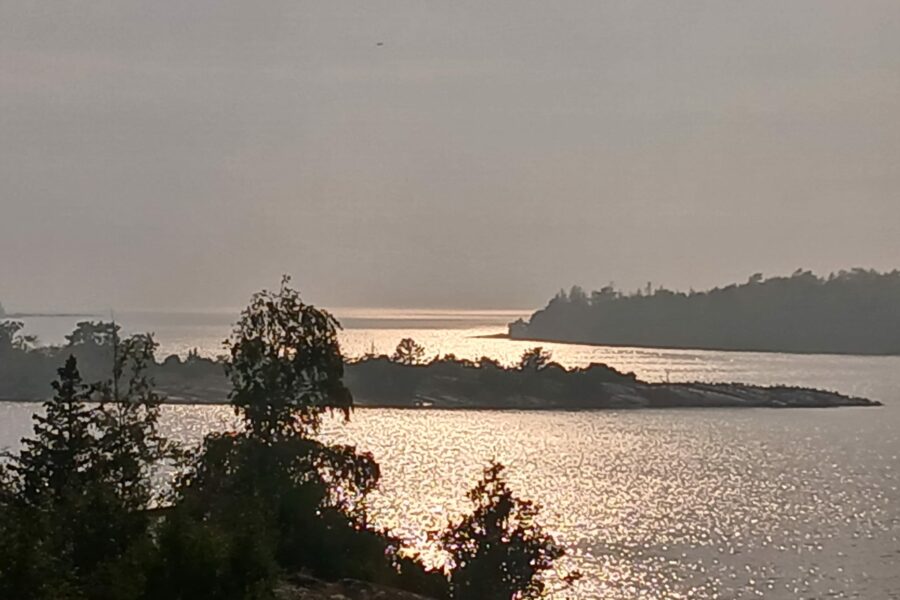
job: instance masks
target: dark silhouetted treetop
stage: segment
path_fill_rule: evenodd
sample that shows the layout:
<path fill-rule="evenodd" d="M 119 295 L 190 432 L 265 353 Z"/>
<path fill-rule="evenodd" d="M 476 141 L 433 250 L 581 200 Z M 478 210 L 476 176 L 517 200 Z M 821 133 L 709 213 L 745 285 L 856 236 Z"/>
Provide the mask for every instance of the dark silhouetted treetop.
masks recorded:
<path fill-rule="evenodd" d="M 503 474 L 504 466 L 493 461 L 484 471 L 482 478 L 468 494 L 474 508 L 473 512 L 457 522 L 452 522 L 440 537 L 441 546 L 450 556 L 449 567 L 452 597 L 456 599 L 475 600 L 504 600 L 541 598 L 546 590 L 541 575 L 553 568 L 555 562 L 566 553 L 537 522 L 538 508 L 534 503 L 516 497 L 509 487 Z M 569 580 L 577 578 L 578 574 L 571 574 Z"/>
<path fill-rule="evenodd" d="M 98 412 L 98 425 L 102 434 L 98 443 L 104 455 L 109 476 L 116 484 L 122 501 L 133 510 L 151 505 L 154 498 L 151 478 L 157 467 L 165 460 L 175 460 L 181 455 L 178 447 L 167 440 L 159 430 L 158 423 L 162 397 L 155 389 L 155 383 L 148 370 L 155 364 L 156 341 L 148 334 L 137 334 L 119 342 L 117 329 L 112 342 L 115 346 L 115 355 L 112 367 L 112 378 L 96 385 L 101 400 Z"/>
<path fill-rule="evenodd" d="M 19 321 L 2 321 L 0 324 L 0 357 L 7 355 L 15 351 L 26 351 L 34 346 L 38 342 L 35 336 L 20 334 L 25 325 Z"/>
<path fill-rule="evenodd" d="M 105 322 L 83 321 L 77 323 L 75 328 L 72 333 L 66 336 L 67 345 L 70 347 L 85 346 L 92 347 L 110 347 L 117 342 L 120 330 L 119 326 L 112 322 Z"/>
<path fill-rule="evenodd" d="M 411 589 L 446 590 L 446 579 L 400 553 L 400 540 L 369 526 L 364 499 L 375 488 L 381 472 L 370 453 L 359 453 L 351 446 L 330 445 L 315 438 L 324 410 L 337 409 L 347 416 L 353 400 L 342 382 L 343 362 L 336 336 L 337 323 L 329 313 L 304 304 L 285 278 L 278 293 L 257 293 L 243 314 L 230 343 L 231 355 L 226 366 L 234 388 L 230 398 L 245 422 L 244 431 L 209 435 L 175 489 L 176 507 L 160 538 L 164 548 L 177 555 L 187 553 L 191 560 L 166 563 L 157 582 L 164 597 L 186 598 L 207 597 L 205 590 L 222 590 L 212 597 L 268 597 L 278 571 L 310 573 L 324 579 L 356 578 Z M 184 534 L 195 530 L 212 534 L 220 568 L 203 567 L 204 577 L 198 582 L 189 565 L 204 559 L 190 549 L 194 542 Z"/>
<path fill-rule="evenodd" d="M 53 503 L 61 502 L 68 495 L 79 492 L 79 487 L 86 483 L 86 473 L 96 459 L 96 440 L 93 435 L 96 414 L 86 406 L 91 399 L 92 388 L 83 383 L 74 356 L 69 356 L 64 366 L 58 370 L 58 379 L 53 382 L 54 396 L 43 405 L 44 413 L 34 415 L 34 438 L 23 439 L 23 448 L 18 457 L 11 465 L 11 471 L 21 479 L 22 497 L 28 504 L 39 505 L 46 499 Z"/>
<path fill-rule="evenodd" d="M 518 369 L 525 371 L 537 371 L 543 368 L 549 364 L 553 354 L 539 346 L 526 350 L 522 355 L 518 364 Z"/>
<path fill-rule="evenodd" d="M 425 349 L 417 343 L 411 338 L 404 338 L 398 344 L 391 358 L 395 362 L 406 365 L 412 365 L 421 363 L 425 353 Z"/>
<path fill-rule="evenodd" d="M 509 325 L 509 333 L 512 338 L 599 344 L 662 347 L 810 353 L 900 354 L 900 271 L 885 273 L 861 269 L 837 272 L 822 278 L 799 268 L 790 276 L 765 279 L 760 273 L 752 275 L 747 282 L 701 292 L 677 292 L 652 286 L 628 296 L 609 286 L 588 295 L 578 287 L 555 296 L 545 308 L 534 313 L 526 323 L 523 319 Z"/>
<path fill-rule="evenodd" d="M 296 435 L 309 435 L 318 431 L 322 413 L 328 410 L 338 410 L 348 417 L 352 406 L 352 396 L 342 381 L 344 365 L 337 337 L 338 321 L 328 312 L 304 303 L 299 293 L 289 286 L 289 278 L 285 277 L 278 292 L 263 291 L 254 295 L 248 307 L 243 311 L 228 343 L 230 355 L 224 367 L 233 387 L 230 400 L 245 420 L 249 431 L 259 438 L 271 440 Z"/>
<path fill-rule="evenodd" d="M 84 385 L 75 357 L 69 356 L 53 384 L 54 396 L 44 404 L 45 413 L 34 415 L 34 436 L 23 440 L 22 451 L 9 457 L 0 502 L 0 520 L 6 523 L 0 527 L 0 597 L 33 600 L 97 598 L 125 600 L 144 598 L 144 564 L 151 562 L 153 543 L 149 510 L 155 505 L 153 478 L 162 461 L 176 457 L 171 445 L 157 432 L 158 399 L 144 371 L 152 359 L 154 345 L 150 336 L 140 336 L 121 341 L 117 362 L 111 365 L 112 379 L 98 384 Z"/>

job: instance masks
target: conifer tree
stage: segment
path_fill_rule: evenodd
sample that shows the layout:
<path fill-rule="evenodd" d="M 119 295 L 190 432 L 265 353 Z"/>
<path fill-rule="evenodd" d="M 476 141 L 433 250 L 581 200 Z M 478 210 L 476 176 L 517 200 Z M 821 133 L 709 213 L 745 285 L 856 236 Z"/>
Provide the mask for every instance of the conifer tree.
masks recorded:
<path fill-rule="evenodd" d="M 51 384 L 55 395 L 43 405 L 44 414 L 35 414 L 34 437 L 23 440 L 23 449 L 11 467 L 11 472 L 21 477 L 23 498 L 30 504 L 38 505 L 48 502 L 55 505 L 61 504 L 85 484 L 96 457 L 96 444 L 92 433 L 94 414 L 85 404 L 90 400 L 91 388 L 83 383 L 74 357 L 70 355 L 62 368 L 58 369 L 58 379 Z"/>

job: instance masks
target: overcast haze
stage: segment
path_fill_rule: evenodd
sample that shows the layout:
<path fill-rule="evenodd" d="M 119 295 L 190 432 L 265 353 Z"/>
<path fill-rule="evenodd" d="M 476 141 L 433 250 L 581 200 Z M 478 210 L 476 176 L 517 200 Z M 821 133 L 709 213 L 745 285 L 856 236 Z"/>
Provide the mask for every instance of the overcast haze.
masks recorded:
<path fill-rule="evenodd" d="M 803 267 L 822 272 L 853 266 L 900 268 L 900 2 L 843 0 L 708 2 L 297 2 L 0 2 L 0 300 L 13 309 L 100 307 L 178 309 L 240 306 L 252 291 L 290 273 L 309 299 L 332 306 L 530 307 L 540 305 L 561 286 L 601 287 L 610 281 L 630 290 L 649 281 L 682 289 L 724 284 L 759 271 L 775 275 Z"/>

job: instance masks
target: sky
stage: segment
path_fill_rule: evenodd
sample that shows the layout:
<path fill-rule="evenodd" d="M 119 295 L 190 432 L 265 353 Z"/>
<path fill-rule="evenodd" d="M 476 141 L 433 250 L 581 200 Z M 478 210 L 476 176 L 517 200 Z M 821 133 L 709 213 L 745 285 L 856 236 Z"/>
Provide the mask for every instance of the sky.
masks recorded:
<path fill-rule="evenodd" d="M 753 273 L 784 274 L 801 267 L 821 273 L 857 266 L 888 270 L 900 267 L 900 3 L 895 0 L 526 1 L 254 2 L 219 0 L 137 2 L 0 0 L 0 301 L 9 309 L 134 309 L 189 310 L 240 307 L 257 288 L 277 286 L 281 273 L 289 273 L 308 300 L 328 306 L 523 308 L 542 306 L 560 287 L 615 285 L 628 291 L 647 284 L 700 289 L 744 280 Z"/>

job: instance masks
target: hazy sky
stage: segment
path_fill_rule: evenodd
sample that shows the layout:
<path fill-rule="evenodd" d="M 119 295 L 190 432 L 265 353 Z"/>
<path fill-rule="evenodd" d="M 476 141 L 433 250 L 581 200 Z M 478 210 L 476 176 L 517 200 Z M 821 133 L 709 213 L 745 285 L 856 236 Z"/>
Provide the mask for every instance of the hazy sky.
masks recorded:
<path fill-rule="evenodd" d="M 396 2 L 66 1 L 0 0 L 0 301 L 13 308 L 199 308 L 241 306 L 252 291 L 290 272 L 310 300 L 333 306 L 526 307 L 540 305 L 561 286 L 599 287 L 611 281 L 629 290 L 650 281 L 686 290 L 742 280 L 754 272 L 783 273 L 802 267 L 823 271 L 855 266 L 900 268 L 900 2 L 849 0 L 545 2 L 508 1 Z"/>

